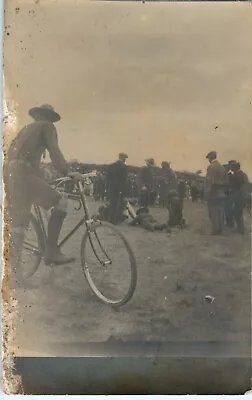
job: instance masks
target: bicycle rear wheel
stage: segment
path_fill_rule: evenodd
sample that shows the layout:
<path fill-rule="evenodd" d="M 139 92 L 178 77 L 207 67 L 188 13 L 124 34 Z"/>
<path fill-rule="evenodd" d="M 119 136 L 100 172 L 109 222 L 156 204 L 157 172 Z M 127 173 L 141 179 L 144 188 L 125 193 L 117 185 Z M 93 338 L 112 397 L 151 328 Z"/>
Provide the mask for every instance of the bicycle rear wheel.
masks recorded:
<path fill-rule="evenodd" d="M 106 222 L 99 222 L 92 232 L 86 231 L 83 237 L 81 247 L 81 263 L 84 274 L 91 289 L 100 300 L 105 303 L 117 307 L 124 305 L 132 298 L 136 287 L 137 279 L 137 273 L 136 260 L 134 254 L 128 241 L 118 228 L 111 224 Z"/>
<path fill-rule="evenodd" d="M 38 222 L 34 216 L 32 215 L 28 226 L 25 231 L 25 235 L 22 247 L 21 266 L 21 272 L 23 280 L 26 280 L 32 277 L 38 269 L 42 259 L 43 249 L 43 236 Z"/>

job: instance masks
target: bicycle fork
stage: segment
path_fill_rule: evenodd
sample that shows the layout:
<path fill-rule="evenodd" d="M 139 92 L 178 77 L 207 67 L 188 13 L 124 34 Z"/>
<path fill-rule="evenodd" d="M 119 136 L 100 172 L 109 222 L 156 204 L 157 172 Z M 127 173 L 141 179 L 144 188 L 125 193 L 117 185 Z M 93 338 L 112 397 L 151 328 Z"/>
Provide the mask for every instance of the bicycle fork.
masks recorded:
<path fill-rule="evenodd" d="M 87 202 L 84 193 L 84 187 L 81 181 L 79 181 L 78 184 L 78 188 L 80 195 L 81 200 L 86 217 L 85 223 L 87 228 L 89 239 L 90 244 L 95 255 L 95 256 L 101 265 L 105 267 L 105 266 L 110 265 L 112 264 L 112 260 L 111 260 L 103 247 L 97 234 L 96 229 L 99 226 L 101 226 L 101 221 L 90 218 L 90 215 Z M 100 248 L 102 252 L 106 258 L 103 262 L 97 253 L 97 252 L 93 244 L 91 236 L 93 232 L 95 236 Z"/>

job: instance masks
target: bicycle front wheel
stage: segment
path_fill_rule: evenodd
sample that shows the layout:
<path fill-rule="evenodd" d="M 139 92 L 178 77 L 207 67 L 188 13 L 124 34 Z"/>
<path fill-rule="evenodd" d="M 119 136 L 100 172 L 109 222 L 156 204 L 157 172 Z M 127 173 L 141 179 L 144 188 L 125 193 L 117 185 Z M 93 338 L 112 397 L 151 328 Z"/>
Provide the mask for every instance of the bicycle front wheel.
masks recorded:
<path fill-rule="evenodd" d="M 136 260 L 134 254 L 128 241 L 119 229 L 107 222 L 101 222 L 90 232 L 88 231 L 84 234 L 81 246 L 81 263 L 84 274 L 90 287 L 95 294 L 102 302 L 118 307 L 126 304 L 132 297 L 136 288 L 137 278 L 137 273 Z"/>

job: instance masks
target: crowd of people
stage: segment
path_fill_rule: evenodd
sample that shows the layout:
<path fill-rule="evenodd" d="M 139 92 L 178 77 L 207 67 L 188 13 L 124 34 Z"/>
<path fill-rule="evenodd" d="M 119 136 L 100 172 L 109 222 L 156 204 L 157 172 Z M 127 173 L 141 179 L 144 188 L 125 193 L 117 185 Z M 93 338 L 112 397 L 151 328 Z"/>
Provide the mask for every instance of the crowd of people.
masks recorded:
<path fill-rule="evenodd" d="M 86 189 L 86 194 L 91 196 L 96 201 L 101 201 L 108 205 L 100 207 L 101 217 L 114 224 L 118 224 L 125 220 L 125 199 L 130 199 L 131 204 L 137 205 L 140 213 L 132 225 L 141 225 L 150 230 L 159 230 L 163 224 L 157 223 L 149 213 L 149 207 L 159 207 L 168 209 L 169 219 L 165 226 L 168 230 L 172 227 L 182 227 L 186 226 L 183 214 L 184 199 L 194 202 L 200 201 L 207 204 L 213 235 L 222 234 L 225 226 L 229 228 L 236 228 L 239 233 L 243 234 L 245 230 L 244 226 L 243 213 L 245 206 L 250 212 L 251 204 L 251 185 L 247 176 L 241 169 L 240 163 L 231 159 L 226 165 L 217 161 L 217 152 L 211 151 L 206 158 L 210 161 L 205 178 L 200 173 L 191 174 L 191 179 L 182 178 L 180 174 L 171 169 L 171 162 L 163 161 L 159 167 L 153 158 L 145 159 L 145 166 L 141 167 L 137 173 L 131 172 L 126 163 L 128 156 L 124 153 L 120 153 L 117 161 L 98 171 Z M 71 192 L 75 184 L 70 181 L 66 190 Z M 151 218 L 156 227 L 150 224 Z M 147 222 L 139 223 L 140 219 Z"/>
<path fill-rule="evenodd" d="M 245 206 L 250 206 L 251 185 L 247 176 L 241 169 L 239 161 L 231 160 L 226 164 L 221 164 L 217 159 L 217 154 L 214 150 L 205 156 L 209 162 L 205 179 L 201 177 L 190 182 L 179 179 L 176 173 L 172 170 L 170 162 L 163 161 L 160 167 L 156 165 L 154 159 L 147 159 L 145 166 L 141 168 L 139 174 L 127 174 L 126 161 L 128 157 L 125 153 L 120 153 L 117 161 L 109 166 L 106 174 L 97 177 L 96 184 L 94 184 L 94 196 L 108 202 L 107 218 L 111 223 L 118 224 L 124 220 L 125 198 L 129 197 L 135 199 L 140 208 L 138 214 L 135 218 L 135 225 L 144 219 L 149 222 L 145 225 L 146 229 L 155 230 L 160 230 L 163 224 L 158 224 L 148 213 L 148 207 L 158 206 L 167 208 L 169 213 L 167 228 L 177 226 L 184 227 L 183 208 L 185 198 L 189 198 L 194 202 L 198 200 L 207 204 L 213 235 L 223 234 L 224 226 L 235 228 L 241 235 L 245 232 L 243 214 Z M 102 181 L 102 196 L 98 197 L 95 193 Z"/>
<path fill-rule="evenodd" d="M 151 161 L 147 160 L 145 167 L 140 168 L 140 173 L 128 172 L 124 188 L 124 192 L 127 198 L 137 199 L 138 203 L 144 206 L 161 207 L 166 207 L 166 193 L 169 188 L 169 182 L 167 182 L 167 176 L 171 169 L 171 164 L 166 161 L 163 162 L 163 167 L 156 166 L 154 160 L 150 159 Z M 204 178 L 196 174 L 192 174 L 193 178 L 189 179 L 181 178 L 178 174 L 176 177 L 178 184 L 178 189 L 180 197 L 190 199 L 194 202 L 204 200 Z M 107 185 L 108 181 L 107 176 L 107 170 L 105 167 L 104 170 L 98 172 L 96 177 L 93 179 L 91 191 L 95 200 L 105 200 L 107 195 Z M 146 167 L 148 167 L 147 172 Z"/>

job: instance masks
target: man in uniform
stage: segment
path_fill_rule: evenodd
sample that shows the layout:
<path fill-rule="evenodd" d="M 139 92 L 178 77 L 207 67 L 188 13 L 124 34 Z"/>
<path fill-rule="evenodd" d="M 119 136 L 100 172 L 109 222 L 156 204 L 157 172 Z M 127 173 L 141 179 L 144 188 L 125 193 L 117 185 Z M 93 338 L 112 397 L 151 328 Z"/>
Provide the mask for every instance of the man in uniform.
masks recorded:
<path fill-rule="evenodd" d="M 44 259 L 46 264 L 64 264 L 72 261 L 75 259 L 64 256 L 58 247 L 58 239 L 65 218 L 67 214 L 67 199 L 51 187 L 46 181 L 40 171 L 40 165 L 42 157 L 46 150 L 48 151 L 53 165 L 61 174 L 66 176 L 69 171 L 68 165 L 58 145 L 57 133 L 54 123 L 60 120 L 60 115 L 54 111 L 52 106 L 46 104 L 39 107 L 35 107 L 29 110 L 29 115 L 35 120 L 23 128 L 12 142 L 9 148 L 4 168 L 4 175 L 6 188 L 7 210 L 7 214 L 10 219 L 11 237 L 10 247 L 11 251 L 12 263 L 17 281 L 21 282 L 20 268 L 22 245 L 26 228 L 29 223 L 31 208 L 32 204 L 37 204 L 48 210 L 53 207 L 53 211 L 48 223 L 48 236 L 47 247 Z"/>
<path fill-rule="evenodd" d="M 107 173 L 107 197 L 109 204 L 108 219 L 111 223 L 116 224 L 119 222 L 123 213 L 124 206 L 123 199 L 125 197 L 127 186 L 127 172 L 126 161 L 128 158 L 127 154 L 123 153 L 120 153 L 117 161 L 109 166 Z"/>
<path fill-rule="evenodd" d="M 225 169 L 219 162 L 217 159 L 217 155 L 216 151 L 212 151 L 207 154 L 206 158 L 208 159 L 210 165 L 208 166 L 207 171 L 205 182 L 205 186 L 204 191 L 208 206 L 208 212 L 212 227 L 212 234 L 217 235 L 222 234 L 224 225 L 224 207 L 225 193 L 227 186 L 227 177 Z"/>

